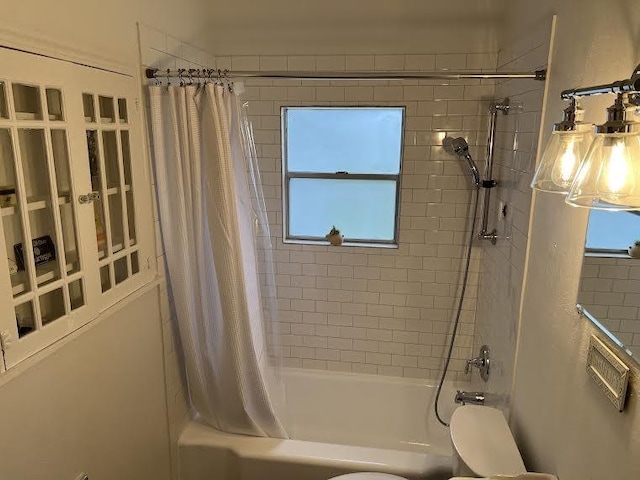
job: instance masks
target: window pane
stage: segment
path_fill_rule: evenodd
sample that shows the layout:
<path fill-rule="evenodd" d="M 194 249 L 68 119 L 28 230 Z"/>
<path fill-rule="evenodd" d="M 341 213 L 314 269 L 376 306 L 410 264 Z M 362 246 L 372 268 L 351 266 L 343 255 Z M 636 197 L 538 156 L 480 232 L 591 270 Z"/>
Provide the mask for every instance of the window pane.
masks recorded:
<path fill-rule="evenodd" d="M 62 317 L 66 314 L 62 287 L 40 296 L 40 304 L 42 319 L 42 324 L 45 325 Z"/>
<path fill-rule="evenodd" d="M 18 336 L 20 338 L 36 330 L 36 324 L 33 306 L 32 302 L 30 301 L 15 307 L 15 315 L 18 331 Z"/>
<path fill-rule="evenodd" d="M 8 112 L 6 96 L 5 83 L 1 81 L 0 82 L 0 118 L 8 118 Z"/>
<path fill-rule="evenodd" d="M 127 111 L 127 105 L 126 100 L 127 99 L 121 98 L 116 102 L 118 103 L 119 119 L 121 123 L 127 123 L 128 118 Z"/>
<path fill-rule="evenodd" d="M 85 93 L 82 95 L 83 101 L 84 116 L 86 122 L 95 122 L 95 118 L 94 97 L 90 94 Z"/>
<path fill-rule="evenodd" d="M 110 272 L 109 267 L 110 266 L 106 265 L 100 268 L 101 288 L 103 293 L 111 289 L 111 285 L 112 285 Z"/>
<path fill-rule="evenodd" d="M 16 119 L 21 120 L 42 120 L 42 111 L 40 97 L 40 91 L 38 87 L 20 84 L 13 84 L 13 89 L 14 103 L 16 115 Z"/>
<path fill-rule="evenodd" d="M 117 142 L 116 131 L 102 131 L 103 140 L 104 164 L 107 186 L 108 189 L 119 187 L 120 184 Z"/>
<path fill-rule="evenodd" d="M 601 249 L 622 250 L 626 251 L 629 246 L 633 245 L 636 240 L 640 240 L 640 215 L 634 213 L 622 211 L 618 212 L 613 211 L 591 210 L 590 215 L 586 245 L 587 249 Z"/>
<path fill-rule="evenodd" d="M 292 171 L 333 173 L 337 172 L 395 174 L 399 173 L 402 141 L 403 108 L 393 107 L 379 107 L 377 108 L 287 108 L 286 113 L 286 149 L 288 170 Z"/>
<path fill-rule="evenodd" d="M 99 96 L 98 99 L 99 104 L 100 120 L 103 123 L 115 123 L 115 117 L 113 101 L 113 97 L 107 97 Z"/>
<path fill-rule="evenodd" d="M 391 180 L 345 180 L 323 179 L 294 178 L 290 180 L 289 197 L 289 213 L 290 217 L 289 236 L 298 236 L 324 237 L 334 225 L 346 239 L 385 240 L 393 241 L 396 207 L 396 182 Z"/>
<path fill-rule="evenodd" d="M 122 257 L 114 262 L 115 282 L 117 284 L 121 283 L 128 278 L 128 274 L 127 259 L 126 257 Z"/>
<path fill-rule="evenodd" d="M 85 304 L 83 283 L 82 278 L 68 284 L 71 310 L 74 310 L 84 305 Z"/>
<path fill-rule="evenodd" d="M 50 194 L 46 145 L 44 134 L 44 130 L 38 129 L 18 129 L 18 136 L 20 147 L 20 155 L 22 162 L 26 190 L 26 194 L 30 202 L 39 199 L 48 198 Z"/>
<path fill-rule="evenodd" d="M 60 121 L 64 120 L 63 104 L 61 91 L 58 89 L 49 89 L 49 88 L 45 90 L 49 117 L 49 120 L 54 121 Z"/>

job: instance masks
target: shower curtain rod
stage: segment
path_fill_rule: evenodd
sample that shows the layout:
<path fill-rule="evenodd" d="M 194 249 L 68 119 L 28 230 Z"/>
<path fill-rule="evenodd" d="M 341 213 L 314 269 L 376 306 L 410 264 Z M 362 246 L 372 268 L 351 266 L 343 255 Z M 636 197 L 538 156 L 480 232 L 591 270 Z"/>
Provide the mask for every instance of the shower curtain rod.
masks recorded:
<path fill-rule="evenodd" d="M 322 80 L 419 80 L 433 79 L 444 80 L 473 79 L 530 79 L 542 81 L 546 79 L 546 69 L 526 72 L 466 72 L 444 71 L 420 72 L 414 71 L 392 72 L 348 71 L 237 71 L 206 69 L 193 69 L 163 70 L 148 68 L 145 76 L 150 79 L 167 78 L 178 78 L 184 80 L 197 79 L 252 78 L 277 79 Z"/>

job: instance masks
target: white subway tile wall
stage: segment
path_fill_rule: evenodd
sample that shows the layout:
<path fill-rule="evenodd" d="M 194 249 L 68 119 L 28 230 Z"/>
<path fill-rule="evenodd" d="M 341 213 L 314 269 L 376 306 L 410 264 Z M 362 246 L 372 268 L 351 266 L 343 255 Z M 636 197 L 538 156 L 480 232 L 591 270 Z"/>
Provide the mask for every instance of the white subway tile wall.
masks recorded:
<path fill-rule="evenodd" d="M 640 293 L 640 261 L 632 258 L 613 258 L 593 257 L 589 256 L 584 258 L 578 301 L 592 314 L 612 333 L 637 355 L 640 355 Z"/>
<path fill-rule="evenodd" d="M 511 107 L 507 116 L 499 112 L 497 118 L 494 176 L 499 185 L 491 191 L 491 199 L 488 230 L 497 229 L 498 240 L 496 246 L 484 241 L 479 283 L 475 338 L 472 353 L 476 356 L 481 346 L 487 344 L 491 350 L 492 371 L 488 383 L 483 383 L 475 372 L 473 380 L 478 388 L 507 398 L 511 390 L 513 375 L 520 306 L 524 274 L 532 192 L 530 184 L 535 168 L 544 89 L 544 81 L 506 80 L 496 84 L 495 94 L 497 99 L 509 98 Z M 550 41 L 550 25 L 540 25 L 530 32 L 526 32 L 498 54 L 498 71 L 531 71 L 546 67 Z"/>
<path fill-rule="evenodd" d="M 279 311 L 278 335 L 271 341 L 280 342 L 285 366 L 293 367 L 436 379 L 442 366 L 459 289 L 471 211 L 472 187 L 466 169 L 460 160 L 444 152 L 441 146 L 444 136 L 464 136 L 472 147 L 472 154 L 482 164 L 485 149 L 489 102 L 493 97 L 494 82 L 483 80 L 445 81 L 313 81 L 260 79 L 245 81 L 249 115 L 254 127 L 257 150 L 273 240 Z M 399 249 L 283 244 L 282 236 L 281 106 L 405 106 L 406 112 L 400 215 Z M 497 54 L 460 55 L 346 55 L 275 57 L 217 57 L 217 68 L 230 63 L 234 69 L 281 68 L 286 64 L 288 70 L 379 70 L 383 71 L 430 70 L 436 68 L 495 70 Z M 464 362 L 472 353 L 478 280 L 481 252 L 477 246 L 473 253 L 470 280 L 451 366 L 452 378 L 464 379 Z"/>

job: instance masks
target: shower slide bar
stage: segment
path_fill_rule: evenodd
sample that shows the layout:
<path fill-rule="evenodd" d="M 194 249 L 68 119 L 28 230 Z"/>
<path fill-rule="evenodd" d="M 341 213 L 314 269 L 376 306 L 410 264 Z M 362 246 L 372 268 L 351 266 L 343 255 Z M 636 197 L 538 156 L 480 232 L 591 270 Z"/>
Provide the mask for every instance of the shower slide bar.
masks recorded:
<path fill-rule="evenodd" d="M 490 241 L 494 246 L 497 242 L 497 229 L 488 230 L 491 196 L 491 190 L 498 185 L 497 181 L 493 178 L 493 169 L 495 149 L 496 124 L 498 112 L 501 112 L 506 115 L 510 112 L 510 98 L 507 97 L 500 102 L 492 102 L 489 109 L 490 116 L 488 129 L 487 146 L 485 162 L 484 178 L 480 186 L 484 189 L 483 200 L 482 218 L 478 238 Z"/>
<path fill-rule="evenodd" d="M 354 71 L 237 71 L 206 69 L 192 69 L 164 70 L 149 68 L 145 72 L 146 78 L 150 79 L 169 78 L 177 78 L 182 80 L 221 79 L 246 78 L 317 80 L 343 81 L 352 80 L 426 80 L 430 79 L 443 80 L 478 79 L 529 79 L 541 81 L 546 80 L 546 69 L 529 72 L 475 72 L 469 71 L 465 72 L 445 71 L 420 72 L 414 71 L 390 72 Z"/>

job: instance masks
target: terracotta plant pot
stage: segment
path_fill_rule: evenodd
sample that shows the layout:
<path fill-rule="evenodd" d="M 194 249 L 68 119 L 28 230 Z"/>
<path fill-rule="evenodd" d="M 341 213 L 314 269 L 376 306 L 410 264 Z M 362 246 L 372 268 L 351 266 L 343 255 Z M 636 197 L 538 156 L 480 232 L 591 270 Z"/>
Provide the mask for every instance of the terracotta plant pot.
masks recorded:
<path fill-rule="evenodd" d="M 338 246 L 342 245 L 343 241 L 343 236 L 340 234 L 332 234 L 326 236 L 332 246 Z"/>

